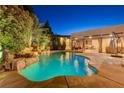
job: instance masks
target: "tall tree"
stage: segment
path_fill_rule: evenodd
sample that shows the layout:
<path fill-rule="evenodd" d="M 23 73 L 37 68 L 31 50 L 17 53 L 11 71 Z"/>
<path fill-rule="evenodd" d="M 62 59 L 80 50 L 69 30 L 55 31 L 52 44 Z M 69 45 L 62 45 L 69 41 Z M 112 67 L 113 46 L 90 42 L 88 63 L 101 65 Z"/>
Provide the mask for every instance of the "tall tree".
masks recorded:
<path fill-rule="evenodd" d="M 21 8 L 17 6 L 1 6 L 0 9 L 0 29 L 2 34 L 9 34 L 10 37 L 11 35 L 12 41 L 9 45 L 11 47 L 6 47 L 10 50 L 17 53 L 19 52 L 27 46 L 29 46 L 30 37 L 32 33 L 33 20 L 32 17 L 31 17 L 29 12 L 24 10 Z M 7 43 L 3 46 L 8 45 Z"/>

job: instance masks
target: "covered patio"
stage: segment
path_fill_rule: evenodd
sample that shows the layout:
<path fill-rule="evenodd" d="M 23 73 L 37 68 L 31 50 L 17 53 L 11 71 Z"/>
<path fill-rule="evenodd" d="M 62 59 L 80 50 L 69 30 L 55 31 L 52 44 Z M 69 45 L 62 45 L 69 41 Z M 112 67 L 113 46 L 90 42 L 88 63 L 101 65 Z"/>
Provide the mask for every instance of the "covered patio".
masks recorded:
<path fill-rule="evenodd" d="M 72 49 L 78 51 L 88 53 L 86 52 L 91 53 L 118 53 L 123 54 L 124 52 L 124 25 L 120 25 L 118 26 L 114 26 L 102 28 L 91 30 L 78 32 L 72 33 L 71 40 L 72 38 Z"/>

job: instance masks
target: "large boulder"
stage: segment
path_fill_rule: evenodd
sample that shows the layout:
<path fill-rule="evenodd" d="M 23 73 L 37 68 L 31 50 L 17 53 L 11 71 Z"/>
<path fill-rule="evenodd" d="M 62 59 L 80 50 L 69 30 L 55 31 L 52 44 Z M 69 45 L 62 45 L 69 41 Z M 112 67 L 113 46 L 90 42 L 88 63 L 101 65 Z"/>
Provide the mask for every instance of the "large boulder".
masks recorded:
<path fill-rule="evenodd" d="M 17 70 L 20 71 L 24 69 L 25 69 L 26 65 L 25 63 L 25 59 L 23 58 L 22 60 L 22 58 L 18 60 L 17 63 Z"/>
<path fill-rule="evenodd" d="M 33 57 L 31 58 L 22 58 L 24 59 L 21 58 L 15 62 L 16 64 L 14 64 L 14 69 L 16 66 L 17 65 L 17 71 L 20 71 L 33 64 L 37 62 L 38 62 L 38 57 Z"/>
<path fill-rule="evenodd" d="M 10 51 L 6 50 L 5 49 L 3 59 L 4 61 L 3 66 L 5 70 L 6 71 L 8 71 L 12 70 L 12 64 L 14 59 L 14 55 L 9 53 L 9 52 Z"/>
<path fill-rule="evenodd" d="M 36 57 L 32 58 L 26 58 L 25 61 L 26 67 L 31 65 L 38 61 Z"/>
<path fill-rule="evenodd" d="M 31 65 L 36 62 L 38 62 L 38 53 L 37 52 L 35 53 L 31 53 L 27 54 L 29 53 L 23 54 L 22 54 L 20 58 L 20 54 L 16 55 L 16 58 L 15 55 L 10 54 L 8 50 L 5 50 L 4 53 L 4 60 L 3 58 L 4 62 L 3 67 L 5 71 L 15 70 L 20 71 Z"/>
<path fill-rule="evenodd" d="M 4 66 L 5 71 L 7 71 L 11 70 L 11 64 L 7 62 L 6 63 L 5 61 Z"/>
<path fill-rule="evenodd" d="M 17 61 L 14 60 L 12 63 L 12 68 L 10 69 L 14 70 L 17 70 Z"/>
<path fill-rule="evenodd" d="M 5 71 L 2 64 L 0 64 L 0 72 L 4 72 Z"/>

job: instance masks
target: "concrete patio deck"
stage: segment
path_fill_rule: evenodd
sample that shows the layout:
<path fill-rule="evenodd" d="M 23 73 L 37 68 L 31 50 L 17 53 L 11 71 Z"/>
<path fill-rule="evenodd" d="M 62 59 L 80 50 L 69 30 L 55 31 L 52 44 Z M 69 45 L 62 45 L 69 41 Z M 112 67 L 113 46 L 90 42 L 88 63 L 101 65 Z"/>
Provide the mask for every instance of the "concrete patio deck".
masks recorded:
<path fill-rule="evenodd" d="M 26 79 L 20 75 L 16 72 L 15 71 L 11 72 L 8 72 L 0 73 L 0 87 L 5 88 L 124 88 L 124 67 L 120 64 L 124 63 L 124 58 L 117 58 L 109 57 L 111 56 L 107 54 L 97 53 L 92 54 L 90 53 L 84 54 L 78 53 L 78 55 L 84 55 L 90 58 L 91 60 L 89 64 L 93 66 L 98 70 L 98 74 L 95 75 L 82 77 L 83 76 L 62 76 L 54 78 L 51 79 L 46 81 L 40 82 L 32 82 Z"/>

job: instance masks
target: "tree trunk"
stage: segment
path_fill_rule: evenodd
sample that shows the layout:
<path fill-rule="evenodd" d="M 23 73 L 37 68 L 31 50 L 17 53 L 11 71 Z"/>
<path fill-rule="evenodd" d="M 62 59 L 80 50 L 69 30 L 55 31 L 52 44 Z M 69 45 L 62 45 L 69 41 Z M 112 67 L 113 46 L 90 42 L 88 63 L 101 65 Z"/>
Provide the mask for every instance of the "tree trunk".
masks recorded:
<path fill-rule="evenodd" d="M 28 42 L 27 40 L 28 44 L 29 49 L 30 48 L 32 43 L 32 32 L 29 32 L 27 38 Z"/>
<path fill-rule="evenodd" d="M 0 64 L 2 61 L 3 55 L 2 46 L 0 46 Z"/>
<path fill-rule="evenodd" d="M 9 56 L 9 50 L 5 49 L 3 49 L 3 57 L 4 69 L 8 71 L 11 70 L 11 66 Z"/>

